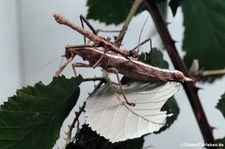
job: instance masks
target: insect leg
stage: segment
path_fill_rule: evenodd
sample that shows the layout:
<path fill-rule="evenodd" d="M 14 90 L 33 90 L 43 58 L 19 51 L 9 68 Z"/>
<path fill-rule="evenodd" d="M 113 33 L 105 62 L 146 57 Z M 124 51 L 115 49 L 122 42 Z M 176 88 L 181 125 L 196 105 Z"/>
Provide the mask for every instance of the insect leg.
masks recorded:
<path fill-rule="evenodd" d="M 149 38 L 145 40 L 138 45 L 134 48 L 131 50 L 130 49 L 131 56 L 133 54 L 134 55 L 138 53 L 139 52 L 138 48 L 144 44 L 149 41 L 150 43 L 150 50 L 152 50 L 152 40 Z"/>
<path fill-rule="evenodd" d="M 82 24 L 83 29 L 84 27 L 84 26 L 83 22 L 87 23 L 86 24 L 96 36 L 98 33 L 90 23 L 83 15 L 80 15 L 80 19 Z"/>
<path fill-rule="evenodd" d="M 55 75 L 56 77 L 60 75 L 60 74 L 64 69 L 73 59 L 75 55 L 71 50 L 66 48 L 65 54 L 62 56 L 66 57 L 67 61 L 56 71 Z"/>
<path fill-rule="evenodd" d="M 80 15 L 80 19 L 82 27 L 83 29 L 84 27 L 84 21 L 85 23 L 95 35 L 99 34 L 97 33 L 99 32 L 94 29 L 94 28 L 86 18 L 82 15 Z M 87 41 L 86 43 L 86 38 L 84 35 L 84 42 L 86 45 Z M 90 42 L 89 40 L 88 44 Z"/>
<path fill-rule="evenodd" d="M 115 39 L 115 40 L 114 44 L 118 47 L 120 47 L 121 44 L 127 30 L 127 28 L 128 27 L 124 26 L 123 27 L 119 34 Z"/>
<path fill-rule="evenodd" d="M 56 77 L 60 75 L 60 74 L 64 69 L 73 59 L 73 57 L 69 57 L 71 58 L 68 58 L 66 62 L 56 71 L 55 75 Z"/>
<path fill-rule="evenodd" d="M 94 68 L 100 65 L 101 61 L 105 55 L 109 50 L 109 49 L 106 45 L 104 48 L 104 52 L 101 56 L 92 67 Z"/>
<path fill-rule="evenodd" d="M 103 59 L 105 52 L 103 54 L 96 62 L 92 67 L 94 68 L 100 65 L 101 63 L 102 58 Z"/>
<path fill-rule="evenodd" d="M 129 105 L 134 107 L 135 105 L 135 103 L 130 103 L 127 99 L 124 91 L 121 83 L 120 80 L 118 72 L 119 71 L 115 68 L 109 68 L 108 71 L 109 72 L 115 73 L 117 78 L 117 80 L 119 84 L 120 89 L 123 97 L 128 105 Z"/>
<path fill-rule="evenodd" d="M 75 76 L 77 76 L 75 68 L 78 67 L 91 67 L 90 64 L 80 63 L 73 63 L 72 66 L 74 73 Z"/>

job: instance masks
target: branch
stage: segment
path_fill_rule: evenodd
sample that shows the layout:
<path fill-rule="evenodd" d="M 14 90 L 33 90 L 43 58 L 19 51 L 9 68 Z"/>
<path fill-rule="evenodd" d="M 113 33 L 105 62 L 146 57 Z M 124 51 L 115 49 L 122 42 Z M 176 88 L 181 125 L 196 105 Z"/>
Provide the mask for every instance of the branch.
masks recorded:
<path fill-rule="evenodd" d="M 162 17 L 156 4 L 154 0 L 146 0 L 144 1 L 147 7 L 147 9 L 151 14 L 154 21 L 157 29 L 165 46 L 173 64 L 175 68 L 176 69 L 181 70 L 186 76 L 190 76 L 188 70 L 185 65 L 180 56 L 175 46 L 175 43 L 173 39 L 172 39 L 168 30 L 165 22 Z M 205 114 L 198 95 L 197 93 L 198 89 L 194 84 L 194 82 L 184 82 L 183 86 L 189 99 L 189 101 L 191 105 L 196 118 L 202 134 L 204 139 L 205 143 L 215 143 L 215 141 L 212 132 L 212 128 L 209 124 Z"/>
<path fill-rule="evenodd" d="M 143 1 L 144 0 L 135 0 L 129 13 L 125 21 L 121 30 L 121 31 L 117 37 L 117 39 L 114 44 L 119 47 L 120 47 L 125 34 L 129 24 L 136 12 L 139 7 Z"/>
<path fill-rule="evenodd" d="M 189 71 L 191 75 L 197 78 L 203 78 L 212 77 L 221 76 L 225 75 L 225 69 L 208 70 L 200 69 L 199 68 L 199 61 L 196 59 L 194 59 L 191 66 Z"/>
<path fill-rule="evenodd" d="M 66 131 L 66 134 L 67 138 L 65 138 L 66 142 L 67 145 L 71 140 L 72 139 L 71 135 L 72 137 L 72 131 L 75 126 L 75 124 L 78 120 L 82 112 L 83 112 L 86 105 L 86 103 L 85 101 L 81 107 L 80 107 L 78 112 L 75 112 L 76 117 L 74 119 L 71 125 L 69 125 L 69 129 L 67 133 Z"/>

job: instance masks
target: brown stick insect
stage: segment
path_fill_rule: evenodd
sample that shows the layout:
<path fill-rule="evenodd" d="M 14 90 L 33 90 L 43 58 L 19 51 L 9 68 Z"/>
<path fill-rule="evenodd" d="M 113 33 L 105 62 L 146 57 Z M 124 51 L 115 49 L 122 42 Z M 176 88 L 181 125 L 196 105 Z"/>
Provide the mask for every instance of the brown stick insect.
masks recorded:
<path fill-rule="evenodd" d="M 129 103 L 122 88 L 118 73 L 122 75 L 140 80 L 147 81 L 157 80 L 168 81 L 176 81 L 181 82 L 188 81 L 192 81 L 192 79 L 187 77 L 181 72 L 177 70 L 173 70 L 163 69 L 146 64 L 142 62 L 138 61 L 133 58 L 137 56 L 135 49 L 130 51 L 123 50 L 118 47 L 113 43 L 112 44 L 109 40 L 97 35 L 96 31 L 92 33 L 82 28 L 71 22 L 63 16 L 58 14 L 54 14 L 55 19 L 59 24 L 63 24 L 75 30 L 83 35 L 88 38 L 96 44 L 92 45 L 87 45 L 65 46 L 65 55 L 67 62 L 62 66 L 59 69 L 56 73 L 56 76 L 60 74 L 65 67 L 71 62 L 76 55 L 78 55 L 83 58 L 84 61 L 89 61 L 89 64 L 81 63 L 76 63 L 72 64 L 73 68 L 80 67 L 97 67 L 97 66 L 101 67 L 108 72 L 116 74 L 117 78 L 122 94 L 128 105 L 134 106 L 134 103 Z M 141 45 L 146 42 L 145 40 Z"/>

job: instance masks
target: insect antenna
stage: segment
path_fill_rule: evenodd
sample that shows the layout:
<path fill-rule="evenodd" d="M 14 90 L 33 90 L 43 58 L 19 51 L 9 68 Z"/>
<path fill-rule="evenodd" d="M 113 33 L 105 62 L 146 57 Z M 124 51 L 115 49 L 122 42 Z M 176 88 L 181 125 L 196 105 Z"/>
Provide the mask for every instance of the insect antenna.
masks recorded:
<path fill-rule="evenodd" d="M 28 78 L 25 82 L 25 84 L 30 84 L 34 78 L 35 78 L 41 74 L 42 72 L 43 71 L 54 62 L 60 58 L 62 57 L 60 56 L 61 57 L 58 56 L 54 58 L 53 58 L 50 60 L 45 64 L 40 67 L 42 68 L 40 68 L 35 72 L 31 75 L 32 76 Z"/>
<path fill-rule="evenodd" d="M 141 29 L 141 31 L 139 35 L 139 39 L 138 40 L 139 44 L 131 50 L 129 51 L 133 52 L 131 51 L 136 51 L 138 54 L 139 50 L 138 48 L 142 46 L 144 44 L 149 41 L 150 43 L 150 50 L 152 50 L 152 42 L 151 38 L 149 38 L 141 42 L 141 36 L 143 32 L 144 28 L 149 17 L 147 17 Z"/>
<path fill-rule="evenodd" d="M 63 55 L 59 65 L 60 68 L 63 64 L 63 62 L 65 58 L 65 56 Z"/>
<path fill-rule="evenodd" d="M 140 44 L 141 42 L 141 36 L 143 32 L 144 28 L 149 17 L 150 16 L 148 16 L 145 21 L 143 25 L 142 26 L 141 31 L 139 35 L 138 43 Z M 152 50 L 152 47 L 151 48 Z"/>

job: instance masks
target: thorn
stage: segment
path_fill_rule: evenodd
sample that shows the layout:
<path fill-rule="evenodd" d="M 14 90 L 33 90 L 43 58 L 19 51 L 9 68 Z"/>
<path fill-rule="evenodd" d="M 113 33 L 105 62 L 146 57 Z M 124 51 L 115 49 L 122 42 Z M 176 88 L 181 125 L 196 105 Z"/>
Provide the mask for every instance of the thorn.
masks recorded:
<path fill-rule="evenodd" d="M 174 44 L 178 42 L 179 41 L 177 41 L 173 39 L 172 40 L 172 41 Z"/>
<path fill-rule="evenodd" d="M 199 87 L 198 87 L 194 85 L 195 88 L 194 88 L 197 93 L 200 89 L 204 89 Z"/>
<path fill-rule="evenodd" d="M 171 22 L 166 22 L 166 24 L 167 26 L 171 24 Z"/>
<path fill-rule="evenodd" d="M 71 125 L 68 124 L 68 127 L 71 128 Z"/>
<path fill-rule="evenodd" d="M 79 113 L 80 112 L 76 112 L 75 110 L 75 113 L 76 117 Z"/>
<path fill-rule="evenodd" d="M 94 88 L 98 87 L 96 86 L 98 85 L 94 84 Z"/>
<path fill-rule="evenodd" d="M 219 128 L 215 127 L 211 126 L 211 131 L 218 129 Z"/>

